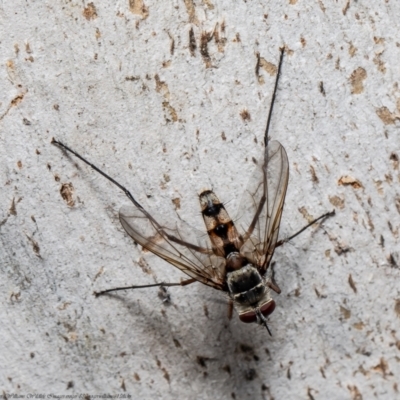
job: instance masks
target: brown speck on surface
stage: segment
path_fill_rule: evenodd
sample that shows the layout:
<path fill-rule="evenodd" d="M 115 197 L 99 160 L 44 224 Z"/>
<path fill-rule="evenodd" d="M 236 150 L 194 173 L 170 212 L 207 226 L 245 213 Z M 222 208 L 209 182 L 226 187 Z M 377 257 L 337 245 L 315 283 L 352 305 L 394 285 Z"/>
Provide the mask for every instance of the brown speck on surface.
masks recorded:
<path fill-rule="evenodd" d="M 342 306 L 340 306 L 340 311 L 344 319 L 349 319 L 351 316 L 351 311 L 348 309 Z"/>
<path fill-rule="evenodd" d="M 342 10 L 343 15 L 347 15 L 346 14 L 350 6 L 350 0 L 347 0 L 347 1 L 343 9 Z"/>
<path fill-rule="evenodd" d="M 325 373 L 324 372 L 324 368 L 322 367 L 320 367 L 320 370 L 322 377 L 326 379 Z"/>
<path fill-rule="evenodd" d="M 388 365 L 387 361 L 382 357 L 381 356 L 380 362 L 375 366 L 371 369 L 375 372 L 381 373 L 383 375 L 384 379 L 388 373 L 389 368 Z"/>
<path fill-rule="evenodd" d="M 212 40 L 213 34 L 213 32 L 202 32 L 200 42 L 200 53 L 206 66 L 206 68 L 210 68 L 212 66 L 211 61 L 211 59 L 208 50 L 208 43 Z"/>
<path fill-rule="evenodd" d="M 40 252 L 40 248 L 37 242 L 31 237 L 26 234 L 25 234 L 27 238 L 30 242 L 32 246 L 34 252 L 37 257 L 41 258 Z"/>
<path fill-rule="evenodd" d="M 168 85 L 165 83 L 166 82 L 161 80 L 158 74 L 157 73 L 154 77 L 156 84 L 156 88 L 155 88 L 158 93 L 162 93 L 166 99 L 169 99 L 170 95 Z"/>
<path fill-rule="evenodd" d="M 61 196 L 65 202 L 66 202 L 69 207 L 73 207 L 75 204 L 75 202 L 73 198 L 74 188 L 71 182 L 67 183 L 65 183 L 61 185 L 60 192 Z M 56 182 L 57 180 L 55 176 Z"/>
<path fill-rule="evenodd" d="M 172 198 L 172 202 L 174 205 L 176 210 L 179 210 L 181 205 L 180 202 L 180 198 L 174 198 L 173 200 Z"/>
<path fill-rule="evenodd" d="M 314 220 L 315 218 L 311 215 L 310 215 L 305 207 L 302 207 L 298 209 L 299 211 L 308 222 L 310 222 Z"/>
<path fill-rule="evenodd" d="M 240 113 L 240 115 L 243 121 L 250 121 L 251 119 L 251 117 L 249 111 L 247 109 L 243 109 Z"/>
<path fill-rule="evenodd" d="M 24 93 L 17 96 L 12 100 L 11 101 L 9 105 L 2 115 L 0 115 L 0 120 L 1 120 L 7 115 L 11 108 L 18 105 L 23 99 L 25 95 L 25 93 Z"/>
<path fill-rule="evenodd" d="M 374 64 L 376 65 L 378 70 L 382 73 L 384 74 L 386 73 L 386 69 L 385 64 L 382 60 L 382 58 L 381 60 L 382 52 L 378 53 L 377 52 L 375 56 L 373 59 Z"/>
<path fill-rule="evenodd" d="M 201 367 L 206 368 L 207 368 L 206 362 L 211 358 L 201 356 L 197 356 L 196 359 L 197 362 Z"/>
<path fill-rule="evenodd" d="M 222 24 L 217 23 L 215 28 L 214 31 L 214 39 L 220 53 L 224 52 L 224 50 L 227 40 L 224 36 L 225 32 L 225 22 L 220 23 Z"/>
<path fill-rule="evenodd" d="M 326 8 L 323 3 L 322 0 L 318 0 L 318 3 L 323 13 L 325 13 L 326 9 Z"/>
<path fill-rule="evenodd" d="M 39 149 L 36 149 L 35 151 L 37 155 L 40 155 L 41 153 Z"/>
<path fill-rule="evenodd" d="M 323 81 L 320 81 L 319 85 L 319 89 L 322 95 L 325 96 L 326 96 L 326 93 L 324 87 Z"/>
<path fill-rule="evenodd" d="M 173 36 L 168 32 L 168 34 L 170 38 L 171 42 L 170 43 L 170 55 L 173 55 L 174 54 L 175 46 L 175 40 Z"/>
<path fill-rule="evenodd" d="M 56 174 L 55 173 L 54 178 L 56 182 L 60 182 L 60 178 L 58 174 Z M 51 169 L 50 167 L 49 169 Z"/>
<path fill-rule="evenodd" d="M 179 341 L 177 340 L 179 339 L 173 338 L 173 340 L 175 347 L 180 348 L 182 347 Z"/>
<path fill-rule="evenodd" d="M 189 48 L 191 56 L 195 56 L 195 53 L 197 46 L 194 33 L 192 26 L 189 31 Z"/>
<path fill-rule="evenodd" d="M 398 212 L 400 215 L 400 196 L 396 196 L 395 200 L 395 204 Z"/>
<path fill-rule="evenodd" d="M 169 382 L 170 382 L 170 377 L 168 371 L 163 367 L 161 363 L 158 359 L 157 357 L 156 359 L 157 365 L 163 373 L 163 377 Z"/>
<path fill-rule="evenodd" d="M 345 254 L 350 251 L 350 247 L 344 245 L 340 243 L 339 243 L 335 246 L 334 251 L 339 255 Z"/>
<path fill-rule="evenodd" d="M 95 6 L 93 2 L 92 2 L 87 5 L 87 6 L 83 11 L 83 15 L 88 21 L 97 18 L 97 14 Z"/>
<path fill-rule="evenodd" d="M 351 396 L 351 400 L 363 400 L 363 396 L 362 395 L 356 386 L 348 385 L 347 388 L 349 389 Z"/>
<path fill-rule="evenodd" d="M 149 13 L 148 9 L 145 5 L 143 1 L 144 0 L 129 0 L 129 6 L 130 10 L 133 14 L 138 15 L 143 19 L 145 19 L 148 17 Z"/>
<path fill-rule="evenodd" d="M 23 124 L 27 126 L 30 126 L 31 124 L 31 120 L 30 122 L 27 118 L 23 118 Z"/>
<path fill-rule="evenodd" d="M 257 60 L 255 70 L 256 75 L 260 84 L 264 84 L 265 82 L 264 78 L 260 75 L 260 67 L 264 70 L 271 76 L 275 75 L 277 72 L 277 67 L 273 64 L 267 61 L 262 57 L 261 58 L 260 53 L 256 53 Z"/>
<path fill-rule="evenodd" d="M 121 389 L 124 391 L 126 391 L 126 388 L 125 381 L 122 377 L 121 382 Z"/>
<path fill-rule="evenodd" d="M 17 215 L 16 206 L 15 198 L 13 198 L 11 204 L 10 208 L 9 209 L 9 213 L 14 216 L 16 216 Z"/>
<path fill-rule="evenodd" d="M 254 351 L 253 347 L 250 346 L 246 344 L 240 344 L 239 348 L 241 352 L 246 353 L 253 353 Z"/>
<path fill-rule="evenodd" d="M 226 136 L 224 132 L 222 132 L 221 135 L 222 140 L 225 141 L 226 141 Z"/>
<path fill-rule="evenodd" d="M 185 5 L 189 18 L 189 22 L 198 25 L 199 22 L 195 14 L 195 5 L 193 0 L 184 0 Z"/>
<path fill-rule="evenodd" d="M 140 257 L 138 261 L 138 264 L 140 268 L 141 268 L 144 273 L 148 274 L 152 274 L 152 271 L 150 267 L 146 261 L 143 257 Z M 143 249 L 144 252 L 148 250 L 144 248 Z M 149 239 L 151 239 L 150 237 Z"/>
<path fill-rule="evenodd" d="M 101 32 L 100 32 L 99 28 L 96 28 L 95 37 L 98 41 L 99 40 L 101 36 Z"/>
<path fill-rule="evenodd" d="M 229 365 L 224 365 L 226 366 L 222 367 L 223 370 L 229 374 L 231 374 L 231 369 Z"/>
<path fill-rule="evenodd" d="M 309 400 L 315 400 L 315 399 L 311 392 L 313 390 L 312 388 L 308 388 L 307 393 Z"/>
<path fill-rule="evenodd" d="M 348 52 L 349 50 L 349 54 L 352 58 L 354 56 L 357 50 L 358 49 L 354 46 L 352 42 L 350 42 Z"/>
<path fill-rule="evenodd" d="M 364 90 L 363 82 L 366 78 L 367 77 L 367 73 L 365 69 L 361 67 L 360 67 L 353 71 L 353 72 L 350 77 L 350 82 L 352 87 L 351 92 L 353 94 L 359 94 L 363 92 Z"/>
<path fill-rule="evenodd" d="M 74 382 L 73 381 L 69 381 L 67 384 L 67 390 L 70 389 L 72 389 L 74 386 Z"/>
<path fill-rule="evenodd" d="M 252 381 L 256 378 L 257 374 L 255 369 L 251 368 L 249 368 L 244 372 L 244 376 L 246 380 L 251 381 Z"/>
<path fill-rule="evenodd" d="M 235 38 L 231 41 L 235 43 L 240 43 L 241 41 L 240 34 L 238 33 L 236 33 Z"/>
<path fill-rule="evenodd" d="M 340 209 L 343 209 L 345 205 L 345 202 L 343 197 L 341 197 L 334 195 L 336 196 L 329 196 L 329 200 L 331 204 Z"/>
<path fill-rule="evenodd" d="M 351 274 L 349 274 L 348 281 L 348 282 L 350 286 L 354 292 L 355 293 L 357 294 L 357 290 L 356 286 L 354 282 Z"/>
<path fill-rule="evenodd" d="M 310 170 L 312 182 L 317 183 L 319 182 L 319 180 L 316 174 L 314 167 L 311 164 L 310 166 Z"/>
<path fill-rule="evenodd" d="M 168 101 L 164 101 L 162 104 L 164 109 L 168 112 L 173 122 L 174 122 L 178 121 L 178 117 L 177 113 L 175 109 Z M 169 122 L 171 121 L 167 118 L 166 117 L 167 122 Z"/>
<path fill-rule="evenodd" d="M 378 116 L 382 121 L 385 125 L 390 125 L 395 124 L 396 121 L 400 119 L 400 114 L 397 112 L 390 112 L 390 110 L 385 106 L 382 107 L 378 108 L 377 107 L 376 112 Z"/>
<path fill-rule="evenodd" d="M 94 277 L 93 281 L 95 281 L 102 275 L 104 271 L 104 267 L 102 265 L 99 270 Z"/>
<path fill-rule="evenodd" d="M 363 188 L 363 185 L 356 179 L 350 176 L 342 176 L 338 181 L 338 185 L 348 186 L 352 186 L 354 189 L 358 189 Z"/>
<path fill-rule="evenodd" d="M 353 328 L 357 330 L 363 330 L 365 326 L 363 322 L 361 321 L 353 324 Z"/>
<path fill-rule="evenodd" d="M 59 105 L 58 104 L 54 104 L 53 107 L 54 110 L 59 111 Z"/>
<path fill-rule="evenodd" d="M 399 159 L 398 155 L 394 152 L 392 152 L 389 158 L 390 158 L 390 159 L 393 163 L 393 167 L 396 171 L 398 169 L 399 165 Z"/>
<path fill-rule="evenodd" d="M 133 376 L 136 381 L 140 381 L 141 379 L 138 373 L 135 372 L 133 375 Z"/>
<path fill-rule="evenodd" d="M 18 168 L 21 169 L 22 169 L 22 162 L 19 160 L 17 163 Z"/>
<path fill-rule="evenodd" d="M 307 42 L 306 41 L 304 37 L 301 37 L 300 40 L 301 44 L 303 48 L 305 47 Z"/>

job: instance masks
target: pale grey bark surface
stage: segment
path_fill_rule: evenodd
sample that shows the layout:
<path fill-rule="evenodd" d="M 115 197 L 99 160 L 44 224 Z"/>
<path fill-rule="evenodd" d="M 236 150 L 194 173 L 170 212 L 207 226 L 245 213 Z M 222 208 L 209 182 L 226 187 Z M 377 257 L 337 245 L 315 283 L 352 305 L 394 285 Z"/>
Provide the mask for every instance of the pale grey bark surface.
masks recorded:
<path fill-rule="evenodd" d="M 246 1 L 242 0 L 104 1 L 37 1 L 5 0 L 0 3 L 1 32 L 0 105 L 0 393 L 6 395 L 127 394 L 144 399 L 393 399 L 399 396 L 397 383 L 400 372 L 400 176 L 399 172 L 400 68 L 399 1 Z M 125 195 L 85 165 L 50 144 L 52 136 L 66 143 L 132 190 L 148 209 L 173 221 L 178 216 L 200 231 L 203 227 L 196 196 L 200 189 L 211 186 L 233 216 L 256 160 L 263 154 L 262 140 L 281 45 L 287 48 L 270 134 L 287 149 L 291 171 L 280 237 L 290 235 L 316 216 L 335 208 L 337 215 L 276 251 L 276 277 L 283 294 L 274 296 L 278 307 L 270 318 L 271 338 L 263 328 L 228 319 L 226 302 L 222 294 L 201 284 L 169 289 L 171 304 L 162 303 L 156 288 L 121 293 L 96 299 L 92 291 L 132 284 L 178 281 L 184 276 L 173 267 L 142 251 L 124 232 L 118 220 L 118 207 L 128 202 Z M 261 62 L 256 76 L 257 52 Z"/>

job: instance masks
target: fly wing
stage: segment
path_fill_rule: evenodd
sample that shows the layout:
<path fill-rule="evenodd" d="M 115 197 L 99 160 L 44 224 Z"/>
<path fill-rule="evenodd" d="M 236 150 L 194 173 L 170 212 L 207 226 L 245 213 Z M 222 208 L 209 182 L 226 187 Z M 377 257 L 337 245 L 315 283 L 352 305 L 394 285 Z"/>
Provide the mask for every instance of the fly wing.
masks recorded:
<path fill-rule="evenodd" d="M 182 222 L 177 223 L 177 227 L 173 229 L 165 227 L 159 223 L 146 211 L 141 207 L 123 206 L 119 212 L 120 222 L 127 233 L 138 243 L 143 247 L 176 267 L 189 276 L 207 285 L 223 291 L 224 285 L 225 258 L 214 256 L 206 234 L 204 237 L 205 244 L 199 245 L 189 242 L 191 237 L 193 241 L 194 233 Z"/>
<path fill-rule="evenodd" d="M 264 274 L 267 269 L 273 254 L 278 237 L 280 223 L 289 176 L 289 168 L 287 155 L 283 146 L 277 141 L 270 141 L 265 151 L 264 158 L 260 161 L 249 182 L 240 204 L 239 209 L 238 218 L 236 224 L 242 234 L 244 244 L 241 249 L 241 254 L 247 258 L 258 267 L 261 274 Z"/>

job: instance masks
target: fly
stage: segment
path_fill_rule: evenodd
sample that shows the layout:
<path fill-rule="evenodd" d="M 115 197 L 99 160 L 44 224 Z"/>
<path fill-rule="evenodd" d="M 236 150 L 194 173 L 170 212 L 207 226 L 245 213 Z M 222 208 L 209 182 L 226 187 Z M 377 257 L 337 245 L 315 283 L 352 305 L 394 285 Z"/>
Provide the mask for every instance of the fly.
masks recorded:
<path fill-rule="evenodd" d="M 269 128 L 280 75 L 284 52 L 282 47 L 264 138 L 265 151 L 250 180 L 241 202 L 237 219 L 233 222 L 223 204 L 211 190 L 204 190 L 199 196 L 201 210 L 208 235 L 204 237 L 204 243 L 196 243 L 190 230 L 179 221 L 174 228 L 160 223 L 138 202 L 126 188 L 67 146 L 52 138 L 52 143 L 58 145 L 80 159 L 123 191 L 133 205 L 121 207 L 119 214 L 121 224 L 130 237 L 140 245 L 179 269 L 191 278 L 178 283 L 160 283 L 145 285 L 114 288 L 96 293 L 98 295 L 120 290 L 154 287 L 183 286 L 197 281 L 226 293 L 230 299 L 239 316 L 240 320 L 246 323 L 255 322 L 266 327 L 271 335 L 266 319 L 275 309 L 275 302 L 271 296 L 271 290 L 279 294 L 281 291 L 274 279 L 273 269 L 267 274 L 275 248 L 292 239 L 316 222 L 334 214 L 334 211 L 324 214 L 293 235 L 283 240 L 278 240 L 279 229 L 289 177 L 289 166 L 286 151 L 278 141 L 268 141 Z"/>

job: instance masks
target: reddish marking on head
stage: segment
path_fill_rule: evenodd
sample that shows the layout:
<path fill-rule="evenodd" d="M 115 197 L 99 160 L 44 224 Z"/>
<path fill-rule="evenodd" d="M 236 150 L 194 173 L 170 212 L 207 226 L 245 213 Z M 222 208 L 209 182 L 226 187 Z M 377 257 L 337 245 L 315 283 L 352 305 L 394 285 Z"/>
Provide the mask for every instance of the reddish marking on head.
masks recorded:
<path fill-rule="evenodd" d="M 265 317 L 269 316 L 274 310 L 276 305 L 274 300 L 272 300 L 267 303 L 261 306 L 260 310 L 261 314 Z M 250 311 L 239 315 L 240 320 L 245 323 L 249 323 L 256 322 L 257 320 L 256 312 L 254 311 Z"/>

